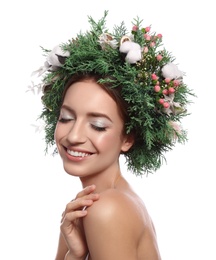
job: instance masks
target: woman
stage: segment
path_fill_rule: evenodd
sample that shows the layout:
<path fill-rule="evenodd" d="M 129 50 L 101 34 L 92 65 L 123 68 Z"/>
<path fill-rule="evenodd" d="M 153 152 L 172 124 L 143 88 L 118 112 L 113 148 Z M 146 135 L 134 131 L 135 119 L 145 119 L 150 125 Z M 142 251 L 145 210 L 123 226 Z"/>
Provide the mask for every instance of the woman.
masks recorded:
<path fill-rule="evenodd" d="M 97 24 L 90 16 L 91 31 L 84 34 L 79 34 L 67 44 L 56 47 L 47 54 L 47 59 L 43 66 L 37 71 L 40 75 L 47 71 L 42 83 L 44 108 L 41 115 L 46 124 L 45 129 L 47 146 L 55 144 L 63 162 L 64 169 L 68 174 L 79 177 L 83 187 L 82 191 L 78 193 L 75 199 L 68 203 L 62 216 L 59 244 L 55 260 L 71 259 L 106 260 L 122 259 L 135 260 L 161 260 L 153 224 L 143 202 L 132 189 L 121 173 L 119 165 L 119 154 L 124 154 L 127 160 L 128 169 L 137 174 L 149 173 L 158 169 L 162 165 L 163 153 L 171 149 L 176 141 L 186 141 L 186 134 L 177 123 L 182 117 L 186 116 L 185 107 L 188 103 L 187 95 L 192 93 L 183 82 L 183 74 L 173 62 L 173 58 L 165 49 L 161 50 L 162 34 L 150 34 L 150 27 L 142 28 L 138 18 L 132 28 L 132 34 L 128 35 L 123 23 L 110 34 L 105 31 L 105 19 L 107 15 L 107 10 Z"/>
<path fill-rule="evenodd" d="M 119 166 L 119 156 L 121 152 L 127 152 L 133 144 L 133 137 L 125 135 L 124 122 L 119 109 L 121 109 L 109 94 L 99 85 L 94 77 L 86 78 L 71 84 L 67 91 L 61 108 L 59 120 L 56 127 L 55 138 L 58 150 L 62 158 L 65 171 L 70 174 L 79 177 L 83 187 L 89 187 L 90 196 L 85 193 L 78 196 L 77 200 L 73 201 L 67 205 L 62 221 L 61 230 L 67 244 L 68 257 L 66 259 L 85 259 L 85 255 L 89 250 L 90 254 L 89 259 L 160 259 L 153 226 L 144 205 L 128 184 L 121 174 Z M 82 228 L 76 226 L 77 220 L 85 216 L 83 219 L 83 232 L 82 238 L 88 245 L 83 248 L 79 248 L 81 243 L 75 243 L 73 238 L 76 229 Z M 93 193 L 97 193 L 96 197 L 92 197 Z M 56 259 L 64 259 L 58 255 Z M 80 210 L 84 207 L 88 207 L 84 210 Z M 79 221 L 77 225 L 82 225 Z M 91 187 L 92 183 L 96 186 Z"/>

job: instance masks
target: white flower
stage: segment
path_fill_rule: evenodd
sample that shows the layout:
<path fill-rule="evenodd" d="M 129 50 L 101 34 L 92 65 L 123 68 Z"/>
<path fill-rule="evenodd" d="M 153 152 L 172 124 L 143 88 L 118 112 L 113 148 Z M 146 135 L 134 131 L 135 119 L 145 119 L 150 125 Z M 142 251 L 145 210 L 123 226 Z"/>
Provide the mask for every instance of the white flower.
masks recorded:
<path fill-rule="evenodd" d="M 125 60 L 129 63 L 132 64 L 136 63 L 137 61 L 141 60 L 142 57 L 141 52 L 142 51 L 136 50 L 130 50 L 126 56 Z"/>
<path fill-rule="evenodd" d="M 170 106 L 167 108 L 165 108 L 163 109 L 164 113 L 169 114 L 167 115 L 174 114 L 174 115 L 179 114 L 185 112 L 185 109 L 181 106 L 179 102 L 175 102 L 174 99 L 175 95 L 173 94 L 169 94 L 171 95 L 164 95 L 164 101 L 168 103 L 169 103 Z"/>
<path fill-rule="evenodd" d="M 140 60 L 141 60 L 142 56 L 142 51 L 141 46 L 137 43 L 129 41 L 126 41 L 122 43 L 119 50 L 120 50 L 121 53 L 125 53 L 127 54 L 125 58 L 125 60 L 131 64 L 135 63 Z"/>
<path fill-rule="evenodd" d="M 116 49 L 118 46 L 118 42 L 114 39 L 113 38 L 110 34 L 106 33 L 104 33 L 100 35 L 99 38 L 99 42 L 103 50 L 104 48 L 105 50 L 106 45 L 110 45 L 113 49 Z"/>
<path fill-rule="evenodd" d="M 141 52 L 141 48 L 139 44 L 131 41 L 124 41 L 121 45 L 119 50 L 121 51 L 119 52 L 126 53 L 127 53 L 131 50 L 140 50 Z"/>
<path fill-rule="evenodd" d="M 164 66 L 163 67 L 161 71 L 162 71 L 162 74 L 164 78 L 177 79 L 181 81 L 183 79 L 184 73 L 178 69 L 177 65 L 174 64 L 170 62 L 171 63 L 169 63 Z"/>
<path fill-rule="evenodd" d="M 32 76 L 36 74 L 38 74 L 38 76 L 40 76 L 45 72 L 48 70 L 50 71 L 54 71 L 58 70 L 58 68 L 62 66 L 64 63 L 66 57 L 69 57 L 70 54 L 69 51 L 65 51 L 60 47 L 62 46 L 58 45 L 53 48 L 53 49 L 48 55 L 46 61 L 45 61 L 43 66 L 42 66 L 37 70 L 32 73 Z"/>
<path fill-rule="evenodd" d="M 62 46 L 58 45 L 54 47 L 52 51 L 48 54 L 47 59 L 47 61 L 50 66 L 55 68 L 56 67 L 61 67 L 64 63 L 64 58 L 69 57 L 70 54 L 69 51 L 65 51 L 60 47 Z"/>

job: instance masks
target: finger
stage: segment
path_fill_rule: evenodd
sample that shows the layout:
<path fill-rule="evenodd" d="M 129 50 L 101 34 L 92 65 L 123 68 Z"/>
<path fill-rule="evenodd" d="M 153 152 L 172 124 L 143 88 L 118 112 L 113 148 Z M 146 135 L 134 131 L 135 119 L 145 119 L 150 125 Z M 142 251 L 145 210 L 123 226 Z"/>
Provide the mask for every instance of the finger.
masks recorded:
<path fill-rule="evenodd" d="M 72 224 L 76 219 L 81 218 L 87 215 L 87 210 L 78 210 L 80 211 L 75 211 L 69 212 L 64 215 L 64 217 L 61 222 L 62 223 L 61 226 L 61 230 L 64 229 L 68 228 L 70 226 L 74 224 Z"/>
<path fill-rule="evenodd" d="M 98 200 L 99 198 L 99 194 L 96 194 L 92 193 L 92 194 L 85 195 L 84 197 L 78 198 L 70 202 L 66 205 L 66 207 L 65 211 L 67 212 L 71 210 L 74 210 L 83 209 L 83 207 L 85 207 L 90 206 L 93 202 Z"/>
<path fill-rule="evenodd" d="M 66 206 L 65 210 L 62 214 L 62 216 L 61 223 L 67 213 L 74 211 L 78 211 L 83 210 L 83 209 L 92 205 L 94 201 L 91 199 L 85 199 L 79 198 L 81 199 L 78 199 L 68 203 Z"/>
<path fill-rule="evenodd" d="M 73 211 L 81 209 L 86 206 L 88 206 L 92 205 L 93 201 L 94 200 L 90 199 L 80 198 L 68 203 L 66 206 L 65 212 Z"/>
<path fill-rule="evenodd" d="M 96 187 L 94 184 L 89 186 L 88 186 L 83 189 L 82 191 L 77 194 L 76 199 L 82 197 L 91 193 L 95 191 Z"/>

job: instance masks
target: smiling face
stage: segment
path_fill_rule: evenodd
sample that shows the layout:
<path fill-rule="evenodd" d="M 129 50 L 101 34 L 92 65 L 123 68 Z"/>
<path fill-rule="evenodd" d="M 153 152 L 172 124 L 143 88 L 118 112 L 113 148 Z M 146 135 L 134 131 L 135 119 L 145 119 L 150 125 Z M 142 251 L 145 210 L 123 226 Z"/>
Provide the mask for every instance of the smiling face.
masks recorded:
<path fill-rule="evenodd" d="M 125 152 L 131 147 L 132 143 L 128 141 L 126 137 L 123 136 L 123 122 L 118 110 L 117 104 L 105 90 L 95 82 L 91 80 L 86 80 L 73 83 L 67 90 L 60 112 L 59 120 L 56 126 L 55 135 L 55 139 L 59 153 L 62 158 L 65 171 L 70 174 L 75 176 L 84 177 L 104 172 L 115 171 L 119 169 L 119 155 L 121 151 Z"/>

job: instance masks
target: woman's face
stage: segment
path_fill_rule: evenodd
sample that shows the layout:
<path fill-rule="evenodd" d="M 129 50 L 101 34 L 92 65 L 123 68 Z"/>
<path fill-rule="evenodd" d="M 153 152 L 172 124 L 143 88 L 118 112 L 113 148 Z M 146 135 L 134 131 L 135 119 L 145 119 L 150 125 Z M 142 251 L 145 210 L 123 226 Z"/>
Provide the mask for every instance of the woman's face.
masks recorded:
<path fill-rule="evenodd" d="M 111 170 L 116 170 L 118 166 L 119 155 L 121 151 L 127 151 L 132 145 L 126 138 L 122 136 L 123 128 L 123 122 L 119 114 L 117 106 L 114 100 L 95 82 L 88 80 L 89 81 L 77 82 L 72 84 L 67 91 L 61 108 L 59 120 L 56 126 L 55 135 L 55 139 L 59 153 L 62 158 L 65 171 L 72 175 L 76 176 L 83 177 Z"/>

